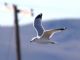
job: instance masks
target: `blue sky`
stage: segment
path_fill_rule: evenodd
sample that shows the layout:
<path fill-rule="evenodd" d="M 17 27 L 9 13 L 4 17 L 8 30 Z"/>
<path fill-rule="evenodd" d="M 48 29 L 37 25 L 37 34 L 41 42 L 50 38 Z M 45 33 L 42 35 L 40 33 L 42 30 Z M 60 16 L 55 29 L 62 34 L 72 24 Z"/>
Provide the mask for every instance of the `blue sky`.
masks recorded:
<path fill-rule="evenodd" d="M 13 22 L 14 18 L 13 17 L 12 4 L 16 4 L 17 5 L 19 9 L 25 10 L 25 9 L 29 11 L 32 7 L 34 10 L 34 17 L 28 16 L 30 15 L 25 14 L 25 17 L 24 14 L 19 14 L 19 21 L 20 25 L 24 24 L 28 24 L 33 22 L 35 16 L 40 13 L 43 13 L 43 21 L 46 21 L 47 18 L 47 20 L 50 19 L 54 18 L 52 19 L 66 18 L 80 18 L 80 6 L 79 8 L 80 4 L 79 2 L 80 2 L 79 0 L 0 0 L 0 14 L 1 18 L 0 23 L 1 26 L 13 26 L 14 23 Z M 6 1 L 9 5 L 7 6 L 11 9 L 8 9 L 6 6 L 5 8 L 4 4 Z"/>

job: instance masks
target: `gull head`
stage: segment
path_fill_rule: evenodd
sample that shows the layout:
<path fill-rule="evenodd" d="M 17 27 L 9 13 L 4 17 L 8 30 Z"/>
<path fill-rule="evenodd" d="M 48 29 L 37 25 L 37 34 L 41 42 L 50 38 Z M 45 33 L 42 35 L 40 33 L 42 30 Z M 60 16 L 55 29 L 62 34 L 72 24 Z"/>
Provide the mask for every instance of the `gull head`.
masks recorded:
<path fill-rule="evenodd" d="M 33 39 L 29 42 L 35 42 L 39 39 L 36 37 L 32 38 Z"/>

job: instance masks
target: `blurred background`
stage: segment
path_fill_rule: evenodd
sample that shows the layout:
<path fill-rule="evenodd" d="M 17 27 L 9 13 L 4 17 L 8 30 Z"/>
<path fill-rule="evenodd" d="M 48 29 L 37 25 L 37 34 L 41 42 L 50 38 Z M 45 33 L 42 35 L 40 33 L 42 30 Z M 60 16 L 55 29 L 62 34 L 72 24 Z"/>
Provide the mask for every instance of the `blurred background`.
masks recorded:
<path fill-rule="evenodd" d="M 79 0 L 64 0 L 66 1 L 62 0 L 0 0 L 0 60 L 16 60 L 16 45 L 15 34 L 14 17 L 14 13 L 13 4 L 15 4 L 18 8 L 20 11 L 19 15 L 18 13 L 18 18 L 19 24 L 20 30 L 19 28 L 20 32 L 21 54 L 22 60 L 80 60 L 80 9 L 79 5 L 80 6 L 79 2 L 80 2 Z M 56 42 L 56 44 L 50 45 L 52 44 L 46 45 L 44 45 L 33 43 L 28 42 L 34 37 L 36 36 L 36 32 L 33 26 L 33 23 L 35 18 L 39 13 L 43 13 L 42 21 L 43 27 L 44 25 L 44 29 L 52 29 L 56 28 L 67 27 L 67 30 L 66 30 L 62 32 L 56 33 L 51 39 L 51 40 Z"/>

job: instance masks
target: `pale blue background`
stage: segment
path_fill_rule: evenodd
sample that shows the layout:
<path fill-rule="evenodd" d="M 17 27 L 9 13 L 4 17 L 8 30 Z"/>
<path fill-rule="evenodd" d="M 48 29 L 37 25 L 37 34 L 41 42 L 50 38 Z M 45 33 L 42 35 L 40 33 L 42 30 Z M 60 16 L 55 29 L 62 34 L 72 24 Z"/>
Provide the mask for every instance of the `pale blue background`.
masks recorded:
<path fill-rule="evenodd" d="M 80 19 L 61 19 L 58 21 L 59 20 L 53 21 L 55 20 L 50 21 L 48 20 L 47 22 L 43 22 L 43 25 L 45 29 L 50 29 L 63 27 L 67 27 L 67 30 L 66 30 L 62 32 L 56 33 L 51 39 L 51 40 L 56 42 L 56 44 L 50 45 L 52 44 L 46 45 L 42 45 L 34 43 L 31 44 L 29 41 L 33 38 L 32 37 L 36 36 L 36 32 L 32 24 L 27 25 L 23 26 L 20 27 L 20 32 L 21 42 L 21 46 L 22 60 L 80 60 Z M 14 36 L 15 34 L 14 30 L 15 31 L 14 27 L 0 27 L 0 60 L 15 60 L 16 58 L 16 51 L 15 44 L 15 40 Z"/>

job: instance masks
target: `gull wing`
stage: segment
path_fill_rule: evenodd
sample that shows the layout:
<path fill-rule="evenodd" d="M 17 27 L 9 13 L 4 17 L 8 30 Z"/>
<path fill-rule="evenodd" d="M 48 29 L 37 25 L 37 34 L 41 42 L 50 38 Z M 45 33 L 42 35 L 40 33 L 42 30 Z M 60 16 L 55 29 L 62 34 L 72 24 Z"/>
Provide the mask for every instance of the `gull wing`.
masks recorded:
<path fill-rule="evenodd" d="M 34 25 L 34 26 L 37 32 L 37 35 L 40 36 L 43 34 L 44 30 L 42 26 L 41 19 L 42 21 L 42 13 L 41 13 L 35 18 Z"/>
<path fill-rule="evenodd" d="M 42 38 L 46 38 L 47 39 L 51 38 L 54 33 L 59 32 L 60 32 L 66 29 L 67 28 L 61 28 L 57 29 L 53 29 L 45 31 L 43 35 L 42 34 Z"/>

